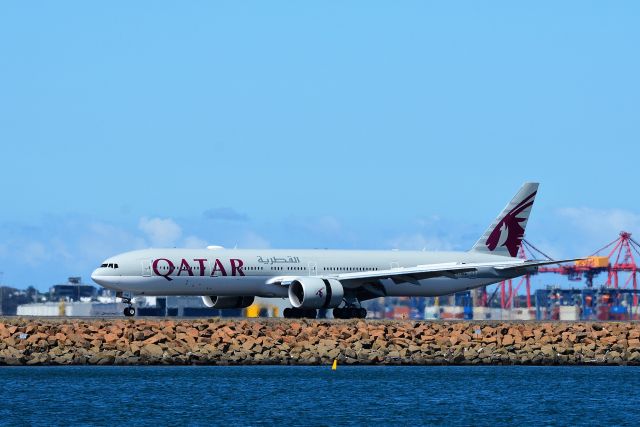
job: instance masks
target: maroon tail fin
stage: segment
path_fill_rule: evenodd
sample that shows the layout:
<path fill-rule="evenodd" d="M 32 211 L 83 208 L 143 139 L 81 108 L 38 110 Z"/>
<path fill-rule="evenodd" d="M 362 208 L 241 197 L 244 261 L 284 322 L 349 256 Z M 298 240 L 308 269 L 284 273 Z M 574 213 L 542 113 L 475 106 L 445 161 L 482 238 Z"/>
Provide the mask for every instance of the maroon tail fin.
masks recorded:
<path fill-rule="evenodd" d="M 537 192 L 539 183 L 525 183 L 514 197 L 476 243 L 471 250 L 478 252 L 483 252 L 506 256 L 516 257 L 520 248 L 528 220 Z"/>

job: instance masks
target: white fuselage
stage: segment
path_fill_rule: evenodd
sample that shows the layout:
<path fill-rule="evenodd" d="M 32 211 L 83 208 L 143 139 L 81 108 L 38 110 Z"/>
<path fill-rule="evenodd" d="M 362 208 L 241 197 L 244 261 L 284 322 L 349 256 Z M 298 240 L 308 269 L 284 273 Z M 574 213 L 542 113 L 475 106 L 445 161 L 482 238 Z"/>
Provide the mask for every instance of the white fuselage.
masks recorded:
<path fill-rule="evenodd" d="M 514 258 L 478 252 L 375 251 L 335 250 L 296 250 L 182 249 L 148 249 L 124 253 L 105 260 L 103 264 L 93 272 L 92 279 L 103 286 L 118 291 L 130 292 L 136 295 L 191 295 L 287 297 L 287 289 L 281 282 L 294 278 L 310 276 L 337 277 L 343 274 L 408 268 L 427 264 L 500 262 Z M 379 281 L 386 296 L 435 296 L 448 294 L 501 281 L 509 277 L 459 278 L 436 277 L 422 280 L 417 283 L 398 283 L 388 279 Z"/>

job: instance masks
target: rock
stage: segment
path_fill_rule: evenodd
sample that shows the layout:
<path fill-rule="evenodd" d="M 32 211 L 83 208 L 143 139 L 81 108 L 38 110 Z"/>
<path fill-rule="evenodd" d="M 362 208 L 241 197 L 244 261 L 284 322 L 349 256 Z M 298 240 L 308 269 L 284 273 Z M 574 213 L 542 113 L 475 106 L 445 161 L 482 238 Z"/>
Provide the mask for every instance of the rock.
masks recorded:
<path fill-rule="evenodd" d="M 247 351 L 251 350 L 256 344 L 255 340 L 250 338 L 249 338 L 242 344 L 241 348 Z"/>
<path fill-rule="evenodd" d="M 387 357 L 392 359 L 396 359 L 400 358 L 400 354 L 398 351 L 394 350 L 391 351 L 387 353 Z"/>
<path fill-rule="evenodd" d="M 118 340 L 118 335 L 117 335 L 113 333 L 108 333 L 104 335 L 104 342 L 108 343 L 112 343 Z"/>
<path fill-rule="evenodd" d="M 28 365 L 37 365 L 49 363 L 50 357 L 47 353 L 34 353 L 36 354 L 32 354 L 30 359 L 25 363 Z"/>
<path fill-rule="evenodd" d="M 493 343 L 497 342 L 497 340 L 496 336 L 485 336 L 482 338 L 482 342 L 485 343 Z"/>
<path fill-rule="evenodd" d="M 606 354 L 606 360 L 609 361 L 613 361 L 617 359 L 620 359 L 621 361 L 621 355 L 619 352 L 615 351 L 611 351 Z"/>
<path fill-rule="evenodd" d="M 164 352 L 160 346 L 156 344 L 145 344 L 140 350 L 140 355 L 152 358 L 162 358 Z"/>
<path fill-rule="evenodd" d="M 450 360 L 454 363 L 459 363 L 465 361 L 466 359 L 465 355 L 461 352 L 458 352 L 454 354 L 452 360 Z"/>
<path fill-rule="evenodd" d="M 514 344 L 514 338 L 510 335 L 505 335 L 502 339 L 502 345 L 507 346 Z"/>
<path fill-rule="evenodd" d="M 547 357 L 553 357 L 557 354 L 552 345 L 545 345 L 541 347 L 541 350 L 540 350 L 543 355 Z"/>
<path fill-rule="evenodd" d="M 635 352 L 631 353 L 627 360 L 629 362 L 634 364 L 639 363 L 640 363 L 640 352 Z"/>
<path fill-rule="evenodd" d="M 464 322 L 372 321 L 352 320 L 243 320 L 223 319 L 174 321 L 138 319 L 87 322 L 81 321 L 62 322 L 51 320 L 34 322 L 30 319 L 17 319 L 10 322 L 0 320 L 0 364 L 127 364 L 146 363 L 181 364 L 191 363 L 240 364 L 263 363 L 306 364 L 330 363 L 337 357 L 344 363 L 429 364 L 640 364 L 640 328 L 633 323 L 546 323 L 498 322 L 483 324 Z"/>
<path fill-rule="evenodd" d="M 98 365 L 110 365 L 114 363 L 115 359 L 115 357 L 111 355 L 108 355 L 104 356 L 98 356 L 98 361 L 95 363 Z"/>
<path fill-rule="evenodd" d="M 167 338 L 164 334 L 160 333 L 156 333 L 143 341 L 144 344 L 154 344 L 168 340 L 167 339 Z"/>

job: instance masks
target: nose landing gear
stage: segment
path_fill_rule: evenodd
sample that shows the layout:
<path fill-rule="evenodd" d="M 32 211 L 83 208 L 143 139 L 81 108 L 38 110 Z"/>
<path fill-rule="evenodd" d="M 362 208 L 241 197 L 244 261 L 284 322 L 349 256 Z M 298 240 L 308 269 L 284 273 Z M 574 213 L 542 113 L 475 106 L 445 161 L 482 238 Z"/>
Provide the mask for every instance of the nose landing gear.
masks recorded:
<path fill-rule="evenodd" d="M 130 293 L 117 292 L 116 294 L 116 298 L 120 298 L 124 304 L 127 304 L 127 307 L 124 309 L 123 314 L 127 317 L 131 317 L 135 315 L 135 309 L 132 305 L 132 297 Z"/>

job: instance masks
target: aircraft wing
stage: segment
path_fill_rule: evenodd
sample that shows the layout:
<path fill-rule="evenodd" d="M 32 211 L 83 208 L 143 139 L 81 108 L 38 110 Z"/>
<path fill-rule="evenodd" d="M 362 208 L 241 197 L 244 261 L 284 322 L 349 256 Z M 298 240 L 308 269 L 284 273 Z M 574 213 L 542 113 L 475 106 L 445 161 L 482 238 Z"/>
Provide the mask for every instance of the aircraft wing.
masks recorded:
<path fill-rule="evenodd" d="M 449 263 L 420 265 L 413 267 L 405 267 L 389 269 L 337 274 L 325 274 L 321 277 L 336 279 L 348 287 L 360 285 L 366 283 L 373 283 L 383 280 L 389 279 L 397 283 L 408 283 L 419 285 L 420 280 L 439 277 L 445 277 L 453 279 L 468 278 L 494 278 L 498 280 L 536 272 L 539 266 L 575 261 L 580 259 L 550 260 L 523 260 L 517 259 L 512 261 L 481 263 Z M 275 283 L 286 286 L 300 276 L 278 276 L 271 279 L 266 283 Z"/>
<path fill-rule="evenodd" d="M 390 279 L 397 283 L 406 283 L 419 284 L 418 280 L 440 277 L 445 277 L 454 279 L 463 278 L 506 278 L 529 273 L 535 273 L 540 266 L 575 261 L 576 259 L 566 260 L 518 260 L 501 262 L 481 263 L 452 263 L 419 265 L 415 267 L 401 268 L 363 272 L 346 273 L 328 276 L 338 279 L 342 284 L 369 282 Z"/>

